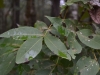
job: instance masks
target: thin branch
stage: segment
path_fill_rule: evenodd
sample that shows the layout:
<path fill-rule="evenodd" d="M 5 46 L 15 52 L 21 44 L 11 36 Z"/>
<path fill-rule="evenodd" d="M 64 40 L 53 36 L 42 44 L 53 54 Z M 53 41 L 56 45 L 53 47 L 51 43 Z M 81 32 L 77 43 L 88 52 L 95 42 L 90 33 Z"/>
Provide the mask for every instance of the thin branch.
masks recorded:
<path fill-rule="evenodd" d="M 97 61 L 97 60 L 96 56 L 94 52 L 92 52 L 96 61 Z"/>
<path fill-rule="evenodd" d="M 81 13 L 81 14 L 78 19 L 79 23 L 80 22 L 82 17 L 86 11 L 86 8 L 84 8 L 84 9 Z"/>
<path fill-rule="evenodd" d="M 68 6 L 66 6 L 65 11 L 64 18 L 65 20 L 68 10 Z"/>
<path fill-rule="evenodd" d="M 59 56 L 57 60 L 57 61 L 54 67 L 50 72 L 49 75 L 51 75 L 52 71 L 53 72 L 57 65 L 59 60 Z"/>

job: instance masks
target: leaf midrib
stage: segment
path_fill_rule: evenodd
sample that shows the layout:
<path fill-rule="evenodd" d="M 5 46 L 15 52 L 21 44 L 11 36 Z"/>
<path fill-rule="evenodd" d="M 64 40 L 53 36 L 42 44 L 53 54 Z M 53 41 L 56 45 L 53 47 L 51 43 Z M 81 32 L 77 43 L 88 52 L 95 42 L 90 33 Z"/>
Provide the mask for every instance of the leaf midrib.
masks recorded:
<path fill-rule="evenodd" d="M 78 35 L 84 37 L 82 38 L 86 38 L 88 40 L 88 39 L 93 41 L 94 42 L 98 44 L 100 44 L 100 43 L 97 42 L 93 40 L 94 38 L 93 39 L 89 39 L 89 38 L 83 35 L 78 32 Z M 89 42 L 91 42 L 90 40 Z M 89 41 L 87 41 L 87 42 L 88 42 Z"/>
<path fill-rule="evenodd" d="M 24 56 L 25 56 L 25 55 L 29 50 L 39 42 L 42 38 L 39 38 L 41 39 L 37 39 L 39 40 L 35 43 L 34 44 L 31 48 L 28 48 L 30 49 L 26 52 L 25 53 L 25 54 L 24 53 L 20 59 Z"/>
<path fill-rule="evenodd" d="M 53 43 L 54 47 L 56 47 L 56 49 L 58 49 L 55 44 L 54 45 L 53 42 L 47 37 L 46 37 L 51 43 L 52 45 Z"/>

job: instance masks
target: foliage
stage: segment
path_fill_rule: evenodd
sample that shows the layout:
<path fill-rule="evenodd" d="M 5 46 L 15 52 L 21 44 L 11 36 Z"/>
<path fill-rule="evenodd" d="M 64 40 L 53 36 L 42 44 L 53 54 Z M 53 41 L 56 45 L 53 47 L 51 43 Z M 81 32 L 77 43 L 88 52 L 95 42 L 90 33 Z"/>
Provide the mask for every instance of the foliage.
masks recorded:
<path fill-rule="evenodd" d="M 95 30 L 93 30 L 91 25 L 90 21 L 84 22 L 84 19 L 90 16 L 88 15 L 89 16 L 86 15 L 87 13 L 80 12 L 79 14 L 79 18 L 77 21 L 72 19 L 67 19 L 58 17 L 54 17 L 46 16 L 46 17 L 51 23 L 51 25 L 47 26 L 44 22 L 38 21 L 35 23 L 34 27 L 21 27 L 9 30 L 0 35 L 0 37 L 4 37 L 0 40 L 0 75 L 12 75 L 10 74 L 17 75 L 33 75 L 31 74 L 40 75 L 99 75 L 100 70 L 99 72 L 100 57 L 99 59 L 100 53 L 100 34 L 96 33 L 98 30 L 98 33 L 100 29 L 98 28 Z M 85 9 L 87 10 L 85 11 L 91 10 L 91 6 L 90 8 L 89 5 L 88 0 L 68 0 L 66 3 L 65 7 L 66 7 L 74 3 L 81 3 L 80 8 Z M 84 14 L 84 15 L 81 15 L 81 13 Z M 85 6 L 86 4 L 87 6 L 87 7 Z"/>

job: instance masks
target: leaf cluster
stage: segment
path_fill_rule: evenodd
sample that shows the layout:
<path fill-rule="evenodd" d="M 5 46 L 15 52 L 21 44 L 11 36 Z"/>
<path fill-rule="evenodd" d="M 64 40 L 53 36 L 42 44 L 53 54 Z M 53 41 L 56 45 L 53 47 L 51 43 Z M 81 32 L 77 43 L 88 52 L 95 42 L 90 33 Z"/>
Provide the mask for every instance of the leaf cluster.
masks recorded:
<path fill-rule="evenodd" d="M 66 3 L 65 7 L 74 3 L 80 3 L 81 8 L 80 6 L 79 13 L 80 11 L 80 16 L 78 20 L 68 19 L 58 17 L 54 17 L 46 16 L 46 17 L 51 23 L 51 25 L 47 26 L 44 22 L 38 21 L 35 23 L 34 27 L 29 27 L 25 26 L 9 30 L 8 31 L 1 34 L 0 37 L 4 37 L 0 40 L 0 74 L 5 75 L 17 74 L 18 75 L 33 75 L 31 74 L 40 75 L 99 75 L 100 54 L 100 37 L 99 28 L 96 28 L 96 30 L 93 30 L 91 24 L 83 20 L 90 16 L 86 14 L 88 13 L 88 12 L 83 14 L 84 13 L 80 9 L 85 9 L 87 10 L 90 9 L 88 5 L 88 0 L 68 0 Z M 87 7 L 85 6 L 86 4 L 87 6 Z M 81 15 L 81 12 L 82 14 L 84 15 Z"/>

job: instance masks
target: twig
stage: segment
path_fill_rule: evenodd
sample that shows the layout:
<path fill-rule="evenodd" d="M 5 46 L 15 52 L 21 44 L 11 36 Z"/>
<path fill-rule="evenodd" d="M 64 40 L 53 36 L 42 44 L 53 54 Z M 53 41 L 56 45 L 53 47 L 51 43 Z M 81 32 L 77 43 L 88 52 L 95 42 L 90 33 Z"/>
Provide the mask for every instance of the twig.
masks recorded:
<path fill-rule="evenodd" d="M 50 72 L 49 75 L 51 75 L 52 71 L 53 72 L 57 65 L 59 60 L 59 56 L 57 60 L 57 61 L 54 67 Z"/>
<path fill-rule="evenodd" d="M 97 61 L 97 60 L 96 56 L 94 52 L 92 52 L 96 61 Z"/>
<path fill-rule="evenodd" d="M 68 10 L 68 6 L 66 6 L 65 11 L 64 18 L 65 20 Z"/>
<path fill-rule="evenodd" d="M 86 10 L 86 7 L 82 12 L 78 19 L 79 23 Z"/>
<path fill-rule="evenodd" d="M 46 31 L 44 35 L 45 37 L 47 33 L 52 26 L 52 24 L 50 24 L 50 25 Z"/>

